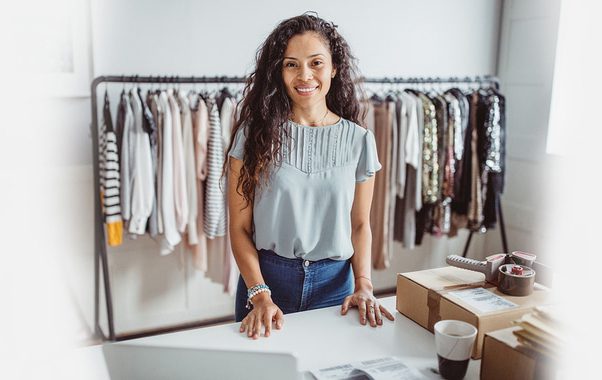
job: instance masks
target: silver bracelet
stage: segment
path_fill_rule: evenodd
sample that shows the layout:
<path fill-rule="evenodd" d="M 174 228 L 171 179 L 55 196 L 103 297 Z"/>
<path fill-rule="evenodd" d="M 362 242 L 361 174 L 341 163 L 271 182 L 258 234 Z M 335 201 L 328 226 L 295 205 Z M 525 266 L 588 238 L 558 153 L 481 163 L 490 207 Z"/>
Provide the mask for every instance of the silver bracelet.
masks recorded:
<path fill-rule="evenodd" d="M 252 302 L 252 298 L 256 295 L 260 293 L 266 292 L 270 295 L 271 295 L 271 291 L 267 285 L 263 284 L 259 284 L 252 287 L 248 289 L 247 298 L 246 308 L 250 310 L 253 304 Z"/>

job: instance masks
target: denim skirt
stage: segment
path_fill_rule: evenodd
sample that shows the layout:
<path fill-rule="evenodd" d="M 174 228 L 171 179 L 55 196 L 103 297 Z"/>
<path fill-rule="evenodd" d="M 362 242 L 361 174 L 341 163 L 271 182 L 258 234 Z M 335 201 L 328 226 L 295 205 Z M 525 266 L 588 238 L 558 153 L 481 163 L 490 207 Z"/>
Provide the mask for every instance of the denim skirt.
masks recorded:
<path fill-rule="evenodd" d="M 325 259 L 317 261 L 285 258 L 270 250 L 258 250 L 260 269 L 265 282 L 270 288 L 273 302 L 281 309 L 284 314 L 332 306 L 341 305 L 345 297 L 352 294 L 354 285 L 351 268 L 350 260 L 339 260 Z M 236 322 L 241 321 L 251 311 L 246 308 L 247 296 L 247 287 L 240 275 L 237 288 L 235 310 Z"/>

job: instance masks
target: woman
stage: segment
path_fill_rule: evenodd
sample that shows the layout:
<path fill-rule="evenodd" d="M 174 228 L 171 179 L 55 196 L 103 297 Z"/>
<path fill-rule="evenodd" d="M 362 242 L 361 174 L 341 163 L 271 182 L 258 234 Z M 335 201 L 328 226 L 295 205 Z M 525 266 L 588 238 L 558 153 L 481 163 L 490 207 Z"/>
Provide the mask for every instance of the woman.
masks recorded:
<path fill-rule="evenodd" d="M 266 338 L 270 335 L 273 323 L 278 330 L 283 326 L 283 314 L 342 304 L 341 314 L 345 315 L 350 307 L 358 307 L 361 324 L 382 325 L 382 315 L 393 321 L 393 315 L 380 304 L 373 294 L 371 279 L 371 233 L 369 220 L 375 172 L 380 170 L 373 133 L 358 125 L 360 110 L 354 80 L 357 76 L 350 49 L 333 24 L 307 13 L 281 22 L 261 46 L 256 56 L 256 69 L 247 80 L 239 116 L 233 131 L 234 138 L 228 149 L 228 192 L 230 240 L 233 252 L 241 274 L 236 297 L 236 320 L 242 321 L 240 331 L 257 340 L 264 326 Z"/>

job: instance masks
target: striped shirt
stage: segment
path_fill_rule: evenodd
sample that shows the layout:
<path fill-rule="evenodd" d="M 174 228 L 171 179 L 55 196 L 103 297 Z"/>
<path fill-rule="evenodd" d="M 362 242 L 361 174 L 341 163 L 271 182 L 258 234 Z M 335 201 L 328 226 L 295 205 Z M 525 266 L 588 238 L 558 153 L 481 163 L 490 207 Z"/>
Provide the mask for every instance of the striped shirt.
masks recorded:
<path fill-rule="evenodd" d="M 204 231 L 208 238 L 212 239 L 216 237 L 224 236 L 226 231 L 225 204 L 225 196 L 222 190 L 225 186 L 220 186 L 220 181 L 224 159 L 224 153 L 220 120 L 217 106 L 214 99 L 207 99 L 207 106 L 209 110 L 209 133 L 207 158 L 208 172 L 206 181 L 204 213 Z"/>
<path fill-rule="evenodd" d="M 100 186 L 102 201 L 104 222 L 106 226 L 108 238 L 107 241 L 110 246 L 121 245 L 123 238 L 123 224 L 121 215 L 120 196 L 120 185 L 119 158 L 117 146 L 117 137 L 112 127 L 112 123 L 108 98 L 105 96 L 105 101 L 104 110 L 99 132 L 99 164 Z"/>

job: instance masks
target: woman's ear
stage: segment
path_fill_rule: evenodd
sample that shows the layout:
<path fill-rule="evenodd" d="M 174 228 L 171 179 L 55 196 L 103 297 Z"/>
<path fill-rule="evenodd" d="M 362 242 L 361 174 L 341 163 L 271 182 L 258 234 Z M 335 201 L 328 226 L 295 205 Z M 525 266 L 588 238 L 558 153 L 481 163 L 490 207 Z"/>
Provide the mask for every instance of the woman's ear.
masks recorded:
<path fill-rule="evenodd" d="M 336 70 L 337 72 L 336 68 L 333 68 L 332 75 L 331 73 L 331 78 L 334 78 L 336 74 Z"/>

